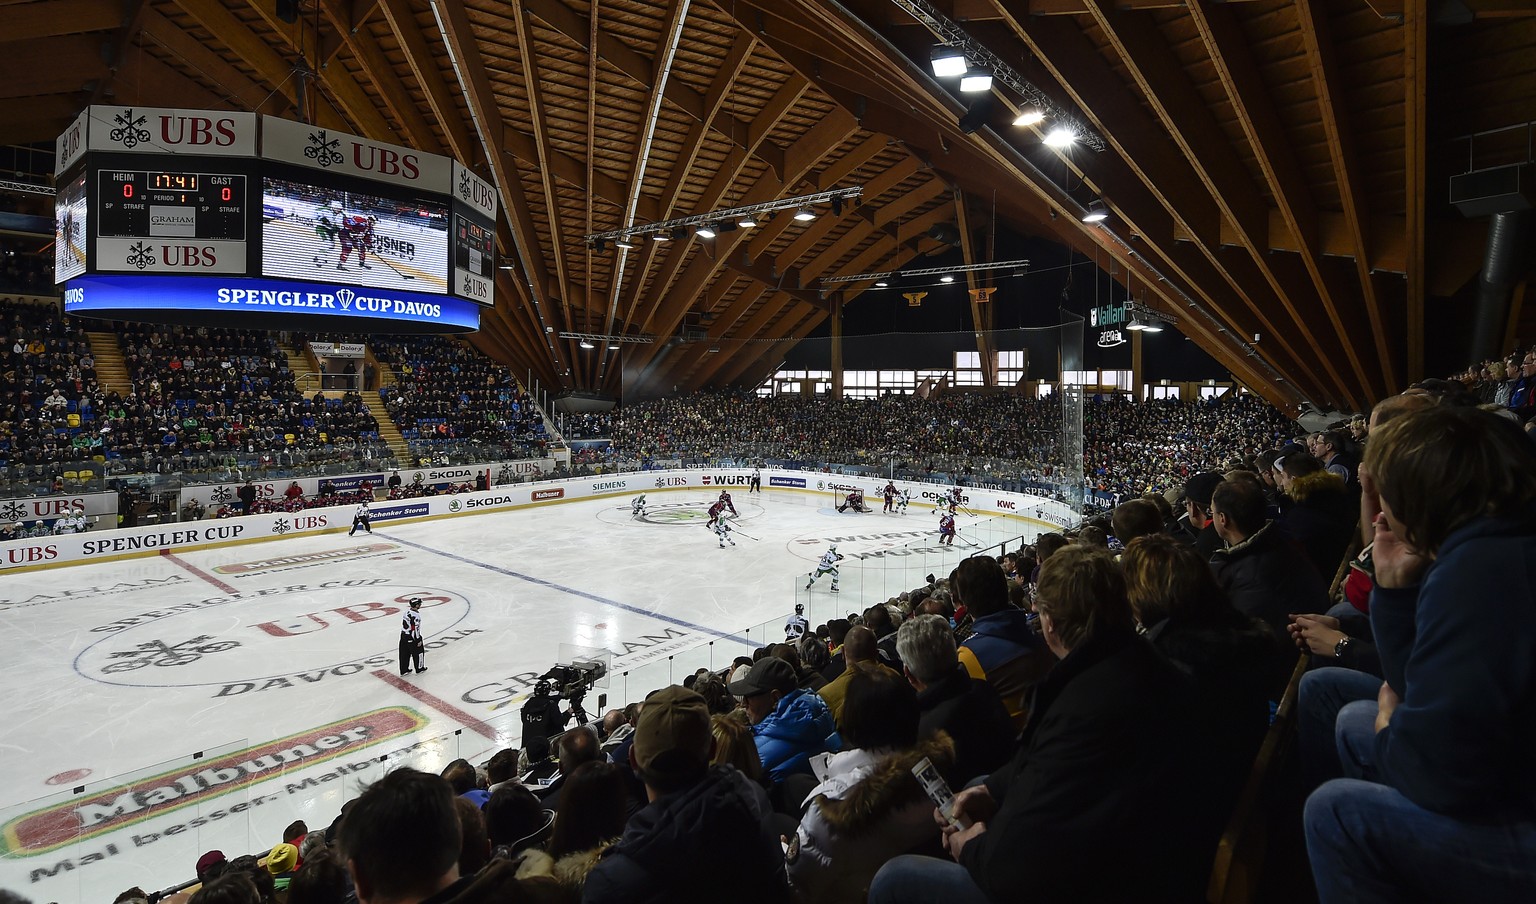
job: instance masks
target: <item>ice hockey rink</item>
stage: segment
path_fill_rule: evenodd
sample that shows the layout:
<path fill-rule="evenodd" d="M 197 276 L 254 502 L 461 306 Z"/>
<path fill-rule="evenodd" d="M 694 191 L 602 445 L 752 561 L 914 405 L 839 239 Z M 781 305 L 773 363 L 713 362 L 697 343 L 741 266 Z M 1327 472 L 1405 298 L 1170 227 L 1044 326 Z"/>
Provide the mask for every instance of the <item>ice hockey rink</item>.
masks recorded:
<path fill-rule="evenodd" d="M 0 634 L 10 708 L 0 749 L 1 886 L 38 902 L 106 902 L 134 884 L 151 891 L 190 877 L 198 855 L 213 848 L 232 856 L 268 849 L 295 818 L 322 829 L 366 783 L 403 764 L 436 772 L 457 756 L 478 763 L 520 739 L 519 709 L 535 678 L 560 661 L 603 659 L 609 673 L 583 700 L 589 713 L 600 716 L 599 694 L 611 708 L 781 638 L 784 619 L 799 600 L 815 624 L 923 584 L 925 573 L 947 574 L 962 557 L 1045 526 L 1022 518 L 959 513 L 959 543 L 939 548 L 933 508 L 914 505 L 907 514 L 837 512 L 828 496 L 790 490 L 736 491 L 735 546 L 721 549 L 703 521 L 714 494 L 706 488 L 651 494 L 645 518 L 631 517 L 629 495 L 409 523 L 377 524 L 372 536 L 347 530 L 0 576 Z M 411 596 L 422 596 L 427 672 L 401 677 L 396 653 L 400 613 Z M 839 595 L 825 578 L 805 592 L 806 574 L 832 543 L 843 556 Z"/>

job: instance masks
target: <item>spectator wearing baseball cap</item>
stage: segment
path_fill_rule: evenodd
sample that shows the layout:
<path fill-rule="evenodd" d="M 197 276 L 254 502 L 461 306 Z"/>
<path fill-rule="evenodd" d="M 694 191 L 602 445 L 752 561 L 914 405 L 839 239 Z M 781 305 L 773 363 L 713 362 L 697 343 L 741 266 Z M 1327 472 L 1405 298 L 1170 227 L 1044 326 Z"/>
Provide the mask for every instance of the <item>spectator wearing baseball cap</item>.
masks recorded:
<path fill-rule="evenodd" d="M 1191 477 L 1185 484 L 1183 495 L 1186 516 L 1183 520 L 1183 539 L 1193 544 L 1202 557 L 1208 560 L 1218 550 L 1225 545 L 1216 530 L 1211 512 L 1211 500 L 1215 489 L 1223 480 L 1222 474 L 1215 472 L 1202 472 Z"/>
<path fill-rule="evenodd" d="M 729 765 L 709 766 L 714 744 L 707 702 L 696 692 L 675 685 L 654 692 L 646 699 L 629 754 L 630 763 L 644 783 L 648 804 L 629 819 L 623 835 L 586 879 L 582 897 L 584 904 L 713 900 L 726 894 L 737 902 L 788 902 L 789 894 L 780 844 L 763 826 L 761 809 L 746 777 Z M 763 660 L 787 668 L 783 660 Z"/>
<path fill-rule="evenodd" d="M 765 773 L 772 783 L 780 783 L 791 774 L 812 774 L 808 759 L 814 754 L 836 750 L 840 745 L 833 716 L 824 699 L 813 691 L 799 687 L 799 677 L 789 663 L 774 657 L 767 657 L 755 663 L 745 677 L 729 684 L 728 691 L 742 700 L 753 726 L 754 737 Z"/>

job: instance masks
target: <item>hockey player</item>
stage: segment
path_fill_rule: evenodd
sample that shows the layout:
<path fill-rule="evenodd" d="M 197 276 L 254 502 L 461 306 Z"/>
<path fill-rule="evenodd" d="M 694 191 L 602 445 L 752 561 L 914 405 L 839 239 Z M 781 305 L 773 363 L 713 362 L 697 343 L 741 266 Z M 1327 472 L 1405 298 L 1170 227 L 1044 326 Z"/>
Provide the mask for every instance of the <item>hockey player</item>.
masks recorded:
<path fill-rule="evenodd" d="M 911 500 L 911 492 L 907 489 L 902 489 L 896 503 L 897 510 L 901 515 L 905 515 Z"/>
<path fill-rule="evenodd" d="M 353 536 L 356 530 L 360 527 L 371 535 L 369 503 L 365 500 L 359 504 L 355 512 L 353 522 L 349 533 L 349 537 Z"/>
<path fill-rule="evenodd" d="M 712 528 L 720 520 L 725 507 L 723 502 L 717 501 L 707 509 L 708 519 L 706 526 Z"/>
<path fill-rule="evenodd" d="M 719 548 L 724 548 L 727 542 L 733 547 L 736 546 L 734 539 L 729 536 L 732 529 L 727 519 L 719 518 L 713 522 L 713 530 L 719 542 Z"/>
<path fill-rule="evenodd" d="M 323 250 L 317 252 L 312 258 L 315 266 L 321 267 L 334 252 L 339 228 L 330 214 L 320 214 L 317 218 L 315 226 L 315 232 L 319 240 L 323 242 L 325 246 Z"/>
<path fill-rule="evenodd" d="M 804 604 L 796 603 L 794 607 L 794 615 L 789 617 L 784 627 L 785 637 L 785 642 L 790 643 L 796 642 L 808 632 L 810 628 L 809 620 L 803 616 Z"/>
<path fill-rule="evenodd" d="M 367 253 L 373 242 L 376 217 L 356 215 L 343 217 L 339 234 L 342 250 L 336 269 L 345 271 L 344 265 L 352 251 L 356 249 L 358 265 L 364 269 L 372 269 L 366 262 Z"/>
<path fill-rule="evenodd" d="M 760 468 L 754 467 L 749 484 L 749 493 L 761 493 L 761 473 Z"/>
<path fill-rule="evenodd" d="M 642 494 L 632 501 L 631 511 L 632 515 L 632 519 L 643 517 L 646 511 L 646 496 Z"/>
<path fill-rule="evenodd" d="M 729 509 L 733 517 L 739 517 L 739 514 L 735 508 L 729 492 L 723 490 L 719 496 L 718 503 Z"/>
<path fill-rule="evenodd" d="M 945 502 L 947 503 L 949 513 L 953 515 L 960 503 L 962 494 L 959 487 L 952 487 L 945 493 Z"/>
<path fill-rule="evenodd" d="M 424 653 L 424 643 L 419 612 L 423 601 L 418 596 L 409 599 L 409 609 L 402 617 L 400 641 L 399 640 L 400 672 L 402 676 L 409 673 L 413 664 L 417 673 L 426 671 L 423 661 Z"/>
<path fill-rule="evenodd" d="M 941 514 L 939 524 L 939 545 L 953 546 L 956 532 L 956 524 L 954 516 L 946 512 Z"/>
<path fill-rule="evenodd" d="M 855 489 L 847 495 L 844 504 L 837 507 L 837 511 L 840 513 L 850 508 L 857 512 L 865 512 L 868 510 L 865 505 L 862 490 Z"/>
<path fill-rule="evenodd" d="M 888 482 L 883 491 L 884 503 L 883 512 L 890 513 L 894 511 L 896 500 L 898 496 L 898 491 L 893 482 Z"/>
<path fill-rule="evenodd" d="M 830 574 L 832 579 L 831 591 L 835 593 L 839 591 L 838 585 L 839 573 L 836 563 L 845 557 L 837 553 L 835 544 L 830 546 L 827 552 L 823 554 L 815 570 L 808 575 L 809 579 L 805 589 L 810 589 L 817 579 L 823 575 Z"/>

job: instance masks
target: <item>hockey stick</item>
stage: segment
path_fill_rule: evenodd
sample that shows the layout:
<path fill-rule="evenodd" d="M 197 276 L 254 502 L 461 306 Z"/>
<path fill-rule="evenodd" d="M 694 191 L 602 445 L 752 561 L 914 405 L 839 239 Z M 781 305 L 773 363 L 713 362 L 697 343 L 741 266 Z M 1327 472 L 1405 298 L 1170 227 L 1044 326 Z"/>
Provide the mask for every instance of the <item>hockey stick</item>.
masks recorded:
<path fill-rule="evenodd" d="M 375 251 L 374 258 L 382 262 L 396 273 L 397 275 L 406 280 L 414 280 L 415 277 L 402 271 L 381 254 Z M 363 263 L 360 257 L 359 266 Z"/>
<path fill-rule="evenodd" d="M 748 539 L 751 539 L 759 542 L 760 538 L 745 534 L 738 529 L 733 529 L 731 532 Z"/>

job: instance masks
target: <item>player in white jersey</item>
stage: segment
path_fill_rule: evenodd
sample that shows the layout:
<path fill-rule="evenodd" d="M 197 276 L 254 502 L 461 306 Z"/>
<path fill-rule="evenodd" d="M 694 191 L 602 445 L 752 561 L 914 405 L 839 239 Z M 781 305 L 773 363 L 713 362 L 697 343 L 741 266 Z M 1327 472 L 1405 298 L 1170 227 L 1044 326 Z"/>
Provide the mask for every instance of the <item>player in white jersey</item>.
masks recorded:
<path fill-rule="evenodd" d="M 355 512 L 351 529 L 349 531 L 349 537 L 353 536 L 356 530 L 360 527 L 371 535 L 370 514 L 368 503 L 365 501 L 359 504 Z"/>
<path fill-rule="evenodd" d="M 836 546 L 832 545 L 821 558 L 815 570 L 808 574 L 809 579 L 805 589 L 810 589 L 817 579 L 824 575 L 830 574 L 832 579 L 831 592 L 838 592 L 839 571 L 836 564 L 845 557 L 837 553 Z"/>
<path fill-rule="evenodd" d="M 907 489 L 902 489 L 896 502 L 896 507 L 899 514 L 905 515 L 908 506 L 911 500 L 911 491 Z"/>
<path fill-rule="evenodd" d="M 408 674 L 413 664 L 417 673 L 426 671 L 424 664 L 424 640 L 421 627 L 421 618 L 419 612 L 423 601 L 418 596 L 409 599 L 409 610 L 402 617 L 399 646 L 400 662 L 400 670 L 402 675 Z"/>
<path fill-rule="evenodd" d="M 646 511 L 646 496 L 642 494 L 632 501 L 631 509 L 632 519 L 644 516 Z"/>
<path fill-rule="evenodd" d="M 792 643 L 806 635 L 810 628 L 809 620 L 803 616 L 804 604 L 796 603 L 794 607 L 794 614 L 788 618 L 784 627 L 785 637 L 785 642 Z"/>
<path fill-rule="evenodd" d="M 712 528 L 718 539 L 720 548 L 724 548 L 727 542 L 733 547 L 736 545 L 734 539 L 729 536 L 732 530 L 728 520 L 724 518 L 719 518 L 714 521 Z"/>

